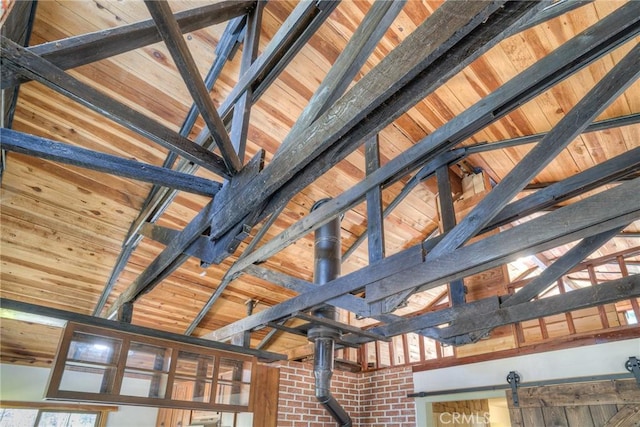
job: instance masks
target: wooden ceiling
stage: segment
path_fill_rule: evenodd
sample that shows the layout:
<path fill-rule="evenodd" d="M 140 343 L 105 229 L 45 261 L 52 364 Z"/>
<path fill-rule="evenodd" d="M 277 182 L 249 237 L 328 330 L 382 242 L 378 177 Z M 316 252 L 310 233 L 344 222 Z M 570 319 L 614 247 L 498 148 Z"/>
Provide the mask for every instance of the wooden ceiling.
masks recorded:
<path fill-rule="evenodd" d="M 136 220 L 152 186 L 146 183 L 8 151 L 2 178 L 1 213 L 1 297 L 87 314 L 92 314 L 115 266 L 132 223 Z M 584 30 L 625 5 L 624 1 L 595 1 L 504 39 L 378 133 L 381 162 L 383 166 Z M 267 165 L 371 6 L 369 1 L 342 1 L 252 107 L 247 136 L 246 160 L 264 148 Z M 12 125 L 13 130 L 161 167 L 169 151 L 149 140 L 35 81 L 21 84 Z M 193 101 L 164 43 L 160 42 L 68 70 L 68 74 L 175 131 L 179 131 Z M 220 283 L 224 275 L 262 226 L 257 224 L 235 253 L 218 265 L 202 268 L 198 259 L 192 257 L 135 303 L 132 323 L 183 334 Z M 464 146 L 549 132 L 640 40 L 638 35 L 464 141 Z M 146 4 L 137 0 L 39 1 L 29 42 L 31 46 L 150 19 Z M 542 185 L 558 182 L 601 163 L 640 147 L 640 123 L 581 134 L 530 182 Z M 436 181 L 434 176 L 420 183 L 384 221 L 387 256 L 415 245 L 439 230 Z M 316 200 L 340 195 L 365 178 L 365 154 L 363 145 L 292 197 L 262 241 L 268 241 L 308 214 Z M 246 316 L 248 299 L 257 301 L 256 312 L 298 295 L 293 291 L 246 274 L 232 281 L 192 333 L 199 337 Z M 440 1 L 408 0 L 355 78 L 352 86 L 376 66 L 441 5 Z M 532 144 L 473 154 L 451 166 L 452 181 L 480 169 L 497 184 L 527 155 Z M 311 233 L 268 259 L 262 266 L 310 282 L 313 276 L 313 237 Z M 144 237 L 135 249 L 108 296 L 102 316 L 166 246 Z M 185 40 L 203 78 L 216 58 L 215 51 L 228 23 L 186 33 Z M 182 231 L 211 198 L 180 191 L 155 224 Z M 258 53 L 263 53 L 297 2 L 279 0 L 267 2 L 263 12 Z M 634 82 L 596 118 L 596 122 L 640 113 L 640 82 Z M 342 222 L 342 247 L 345 252 L 367 228 L 367 209 L 364 200 L 345 212 Z M 243 45 L 225 66 L 210 94 L 214 104 L 219 108 L 239 79 Z M 306 343 L 305 338 L 279 333 L 266 348 L 281 353 Z M 343 264 L 343 275 L 368 266 L 367 246 L 363 243 Z M 616 237 L 592 255 L 599 256 L 640 245 L 637 237 Z M 419 310 L 443 290 L 439 287 L 414 295 L 404 313 Z M 382 190 L 383 206 L 389 205 L 409 181 L 409 175 Z M 206 5 L 204 1 L 169 1 L 174 13 Z M 551 261 L 565 253 L 566 245 L 540 253 L 540 259 Z M 199 167 L 194 175 L 222 183 L 222 177 Z M 193 140 L 206 125 L 200 116 L 189 136 Z M 266 335 L 268 328 L 252 333 L 253 346 Z M 638 220 L 624 229 L 625 233 L 640 233 Z M 598 191 L 594 191 L 566 202 L 572 203 Z"/>

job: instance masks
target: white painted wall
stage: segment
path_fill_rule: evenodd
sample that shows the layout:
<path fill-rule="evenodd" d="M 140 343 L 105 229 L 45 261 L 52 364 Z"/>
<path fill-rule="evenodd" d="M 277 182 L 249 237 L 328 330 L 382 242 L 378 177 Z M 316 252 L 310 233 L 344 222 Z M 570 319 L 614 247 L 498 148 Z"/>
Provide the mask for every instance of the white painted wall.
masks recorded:
<path fill-rule="evenodd" d="M 414 387 L 416 392 L 427 392 L 497 385 L 503 385 L 506 381 L 506 377 L 510 371 L 515 371 L 521 376 L 521 383 L 557 379 L 626 373 L 624 364 L 630 356 L 640 356 L 640 339 L 634 339 L 527 355 L 419 372 L 414 373 Z"/>
<path fill-rule="evenodd" d="M 506 377 L 510 371 L 515 371 L 520 375 L 522 383 L 627 373 L 624 365 L 630 356 L 640 357 L 640 338 L 533 354 L 457 366 L 414 373 L 414 392 L 432 392 L 443 391 L 440 395 L 416 399 L 417 427 L 430 426 L 432 417 L 431 402 L 503 397 L 506 390 L 458 393 L 447 393 L 447 390 L 459 390 L 506 384 Z"/>
<path fill-rule="evenodd" d="M 8 364 L 0 364 L 0 400 L 7 401 L 28 401 L 35 402 L 42 401 L 48 382 L 49 375 L 51 370 L 48 368 L 36 367 Z M 119 406 L 119 411 L 109 413 L 106 427 L 155 427 L 158 412 L 157 408 L 129 406 Z"/>

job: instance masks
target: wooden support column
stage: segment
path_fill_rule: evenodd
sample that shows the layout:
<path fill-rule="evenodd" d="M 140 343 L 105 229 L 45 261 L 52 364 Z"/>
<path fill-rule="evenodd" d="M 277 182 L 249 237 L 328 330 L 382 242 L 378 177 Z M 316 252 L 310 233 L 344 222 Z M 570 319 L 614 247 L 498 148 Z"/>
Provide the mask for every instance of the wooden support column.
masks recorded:
<path fill-rule="evenodd" d="M 451 188 L 449 174 L 449 168 L 447 164 L 437 169 L 436 174 L 438 189 L 441 224 L 443 230 L 443 234 L 445 234 L 454 228 L 456 224 L 456 217 Z M 463 279 L 459 279 L 449 283 L 448 287 L 449 291 L 449 298 L 452 305 L 455 306 L 465 303 L 465 287 Z"/>
<path fill-rule="evenodd" d="M 381 187 L 377 186 L 369 191 L 366 197 L 367 215 L 368 247 L 369 265 L 374 264 L 381 260 L 385 257 L 385 246 L 382 195 Z M 376 171 L 380 166 L 379 136 L 377 135 L 365 141 L 365 150 L 366 172 L 367 176 Z M 371 310 L 372 314 L 382 314 L 382 302 L 376 306 L 371 306 Z"/>
<path fill-rule="evenodd" d="M 625 277 L 629 275 L 626 263 L 623 255 L 618 255 L 616 258 L 618 265 L 619 265 L 622 276 Z M 640 324 L 640 309 L 638 301 L 636 298 L 632 298 L 630 301 L 636 319 Z"/>

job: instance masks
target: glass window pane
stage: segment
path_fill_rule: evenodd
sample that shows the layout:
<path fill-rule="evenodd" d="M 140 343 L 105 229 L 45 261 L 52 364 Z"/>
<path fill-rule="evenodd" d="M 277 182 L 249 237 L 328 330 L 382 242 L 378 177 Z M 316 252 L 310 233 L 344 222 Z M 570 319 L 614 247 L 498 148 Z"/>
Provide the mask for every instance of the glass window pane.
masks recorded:
<path fill-rule="evenodd" d="M 129 348 L 127 356 L 126 366 L 134 368 L 161 371 L 168 372 L 171 358 L 171 349 L 163 347 L 136 342 L 131 342 Z"/>
<path fill-rule="evenodd" d="M 179 351 L 176 369 L 176 375 L 183 376 L 195 377 L 212 378 L 214 369 L 214 357 L 210 355 L 200 354 L 183 351 Z"/>
<path fill-rule="evenodd" d="M 28 409 L 0 408 L 0 427 L 16 427 L 33 426 L 36 421 L 38 410 L 34 409 Z"/>
<path fill-rule="evenodd" d="M 219 367 L 218 378 L 224 380 L 240 381 L 249 383 L 251 380 L 251 373 L 252 363 L 249 361 L 238 360 L 226 358 L 221 358 Z"/>
<path fill-rule="evenodd" d="M 55 412 L 42 412 L 38 427 L 94 427 L 97 420 L 97 414 L 93 413 L 77 413 Z"/>
<path fill-rule="evenodd" d="M 105 367 L 93 365 L 86 365 L 75 363 L 68 363 L 65 367 L 61 380 L 59 390 L 84 392 L 93 393 L 112 393 L 113 384 L 115 377 L 116 368 L 112 367 Z"/>
<path fill-rule="evenodd" d="M 238 413 L 237 415 L 236 422 L 236 426 L 234 427 L 252 427 L 253 425 L 253 414 L 251 413 Z"/>
<path fill-rule="evenodd" d="M 88 362 L 106 364 L 116 364 L 122 345 L 122 340 L 114 338 L 94 335 L 81 332 L 74 332 L 69 348 L 67 359 Z"/>
<path fill-rule="evenodd" d="M 169 374 L 156 372 L 140 371 L 130 369 L 126 369 L 123 378 L 120 393 L 122 395 L 155 398 L 165 398 L 166 385 Z"/>
<path fill-rule="evenodd" d="M 217 385 L 216 403 L 219 404 L 240 405 L 247 406 L 249 402 L 249 396 L 250 384 L 234 383 L 219 381 Z"/>

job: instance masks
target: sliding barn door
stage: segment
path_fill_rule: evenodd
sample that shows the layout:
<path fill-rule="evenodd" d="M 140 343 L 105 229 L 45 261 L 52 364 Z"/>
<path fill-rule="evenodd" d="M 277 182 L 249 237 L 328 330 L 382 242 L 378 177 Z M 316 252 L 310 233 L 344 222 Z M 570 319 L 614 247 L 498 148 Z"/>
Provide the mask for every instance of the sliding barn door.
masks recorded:
<path fill-rule="evenodd" d="M 522 388 L 518 389 L 519 407 L 514 407 L 510 391 L 507 392 L 512 427 L 628 427 L 640 427 L 640 388 L 634 380 L 610 380 L 605 381 Z"/>

